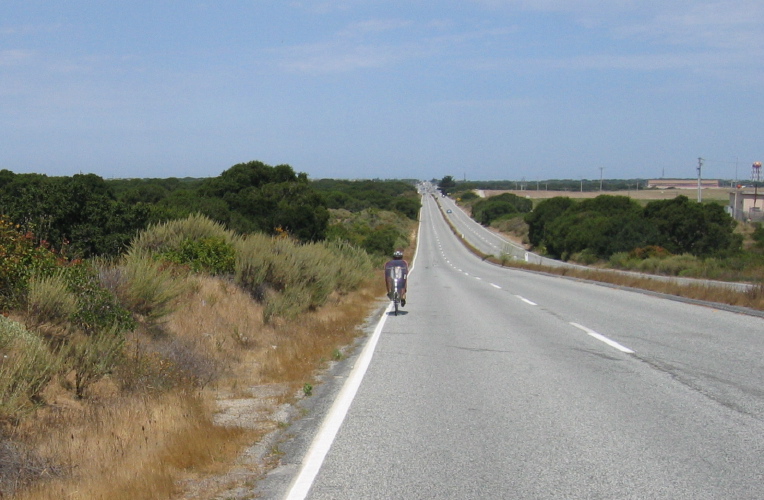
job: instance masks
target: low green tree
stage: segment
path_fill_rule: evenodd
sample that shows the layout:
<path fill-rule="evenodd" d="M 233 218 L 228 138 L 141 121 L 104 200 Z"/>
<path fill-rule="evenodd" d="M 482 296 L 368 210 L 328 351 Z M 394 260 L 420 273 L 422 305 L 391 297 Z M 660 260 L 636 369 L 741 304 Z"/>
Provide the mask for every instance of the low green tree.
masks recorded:
<path fill-rule="evenodd" d="M 530 242 L 535 248 L 545 244 L 547 237 L 547 226 L 551 224 L 555 219 L 563 215 L 567 209 L 575 203 L 571 198 L 565 197 L 555 197 L 543 201 L 531 212 L 525 216 L 525 220 L 528 225 L 528 237 Z"/>
<path fill-rule="evenodd" d="M 456 187 L 456 182 L 452 176 L 446 175 L 440 180 L 438 184 L 438 188 L 444 195 L 448 195 L 449 193 L 453 192 Z"/>
<path fill-rule="evenodd" d="M 657 228 L 659 234 L 654 243 L 674 254 L 688 253 L 702 257 L 709 256 L 723 252 L 737 252 L 741 247 L 743 238 L 733 233 L 736 223 L 718 203 L 702 204 L 689 200 L 686 196 L 682 195 L 669 200 L 661 200 L 648 203 L 644 210 L 644 217 Z"/>

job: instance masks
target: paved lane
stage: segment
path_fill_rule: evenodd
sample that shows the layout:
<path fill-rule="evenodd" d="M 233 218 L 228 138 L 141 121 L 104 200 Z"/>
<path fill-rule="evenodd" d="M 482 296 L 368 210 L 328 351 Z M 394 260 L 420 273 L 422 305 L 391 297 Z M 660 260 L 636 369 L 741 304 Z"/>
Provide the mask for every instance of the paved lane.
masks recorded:
<path fill-rule="evenodd" d="M 312 499 L 337 498 L 764 498 L 764 364 L 764 320 L 560 278 L 489 266 L 468 254 L 446 227 L 432 200 L 427 199 L 423 210 L 420 249 L 410 284 L 408 314 L 387 319 L 369 369 L 307 496 Z"/>

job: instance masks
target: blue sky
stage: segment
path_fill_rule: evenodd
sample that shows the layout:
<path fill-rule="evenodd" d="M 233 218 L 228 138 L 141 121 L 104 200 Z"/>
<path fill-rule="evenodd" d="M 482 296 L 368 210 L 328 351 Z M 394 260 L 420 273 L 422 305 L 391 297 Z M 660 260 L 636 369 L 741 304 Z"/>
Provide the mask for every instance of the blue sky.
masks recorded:
<path fill-rule="evenodd" d="M 705 158 L 703 177 L 750 178 L 751 162 L 764 160 L 764 0 L 668 1 L 641 0 L 439 0 L 235 1 L 0 1 L 0 169 L 58 175 L 92 172 L 104 177 L 213 177 L 236 163 L 257 160 L 273 165 L 285 163 L 313 178 L 416 178 L 521 179 L 576 178 L 695 177 L 698 156 Z"/>

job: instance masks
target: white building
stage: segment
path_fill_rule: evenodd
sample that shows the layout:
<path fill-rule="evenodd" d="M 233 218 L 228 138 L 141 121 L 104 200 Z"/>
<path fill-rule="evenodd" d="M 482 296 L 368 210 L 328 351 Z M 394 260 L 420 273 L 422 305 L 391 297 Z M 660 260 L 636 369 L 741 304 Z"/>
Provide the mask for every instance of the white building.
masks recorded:
<path fill-rule="evenodd" d="M 764 221 L 764 188 L 759 188 L 758 191 L 753 188 L 740 188 L 730 192 L 730 203 L 728 210 L 731 216 L 738 220 Z"/>

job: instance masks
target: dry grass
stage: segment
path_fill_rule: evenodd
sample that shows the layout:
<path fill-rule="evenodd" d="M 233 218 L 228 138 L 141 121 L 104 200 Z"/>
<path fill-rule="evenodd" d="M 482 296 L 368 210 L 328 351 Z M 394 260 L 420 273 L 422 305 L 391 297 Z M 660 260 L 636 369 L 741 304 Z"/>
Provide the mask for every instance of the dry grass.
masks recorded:
<path fill-rule="evenodd" d="M 54 431 L 40 435 L 37 424 L 25 438 L 33 444 L 38 453 L 69 473 L 17 494 L 14 498 L 26 500 L 50 500 L 63 498 L 120 500 L 158 498 L 170 498 L 179 493 L 177 483 L 178 475 L 190 470 L 215 470 L 215 464 L 230 455 L 231 451 L 250 439 L 242 429 L 216 427 L 210 423 L 204 401 L 198 394 L 177 393 L 159 398 L 134 398 L 98 407 L 78 406 L 62 406 L 50 408 L 39 416 Z"/>
<path fill-rule="evenodd" d="M 162 327 L 166 337 L 177 341 L 198 356 L 177 356 L 175 363 L 189 363 L 192 370 L 202 355 L 219 370 L 204 390 L 189 390 L 190 384 L 159 392 L 121 393 L 113 379 L 106 378 L 93 386 L 91 401 L 77 400 L 59 385 L 52 384 L 46 397 L 49 404 L 15 430 L 12 439 L 34 450 L 40 461 L 58 472 L 12 498 L 48 500 L 64 498 L 78 499 L 209 498 L 234 486 L 243 479 L 238 475 L 209 483 L 202 480 L 211 476 L 225 477 L 243 451 L 278 426 L 273 413 L 278 405 L 294 400 L 305 382 L 314 383 L 315 370 L 331 359 L 337 350 L 352 343 L 359 334 L 358 325 L 362 324 L 382 292 L 382 277 L 349 295 L 334 295 L 327 306 L 301 316 L 298 321 L 263 322 L 262 306 L 236 285 L 221 279 L 200 276 Z M 243 416 L 248 420 L 215 425 L 215 415 L 223 401 L 254 397 L 257 388 L 271 387 L 267 403 L 271 410 Z M 155 332 L 133 334 L 128 351 L 157 342 Z M 249 478 L 256 478 L 263 470 L 253 470 Z"/>
<path fill-rule="evenodd" d="M 121 297 L 137 320 L 113 336 L 108 328 L 91 329 L 89 337 L 77 334 L 68 340 L 89 339 L 98 333 L 120 341 L 94 351 L 95 344 L 82 342 L 81 358 L 93 371 L 93 376 L 70 364 L 55 370 L 30 389 L 21 391 L 16 399 L 40 401 L 19 418 L 7 419 L 0 431 L 0 478 L 10 478 L 15 484 L 0 483 L 0 496 L 27 499 L 78 498 L 210 498 L 242 481 L 241 477 L 257 478 L 263 465 L 253 462 L 245 475 L 225 474 L 247 448 L 278 426 L 280 406 L 302 396 L 300 388 L 312 386 L 317 370 L 353 342 L 384 288 L 381 272 L 373 273 L 369 256 L 349 246 L 333 243 L 301 245 L 276 238 L 266 238 L 251 245 L 203 219 L 192 218 L 184 222 L 159 226 L 140 237 L 125 259 L 100 266 L 100 276 Z M 151 252 L 174 245 L 188 233 L 207 235 L 222 232 L 248 257 L 253 279 L 264 269 L 263 294 L 257 294 L 259 281 L 235 280 L 241 273 L 225 278 L 189 273 L 153 259 Z M 288 302 L 290 290 L 308 291 L 296 314 L 273 314 L 274 298 Z M 44 340 L 20 327 L 2 338 Z M 94 313 L 110 312 L 114 304 L 100 301 Z M 48 321 L 58 319 L 39 306 L 31 308 Z M 0 351 L 13 352 L 15 343 L 0 342 Z"/>

